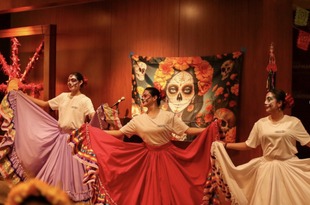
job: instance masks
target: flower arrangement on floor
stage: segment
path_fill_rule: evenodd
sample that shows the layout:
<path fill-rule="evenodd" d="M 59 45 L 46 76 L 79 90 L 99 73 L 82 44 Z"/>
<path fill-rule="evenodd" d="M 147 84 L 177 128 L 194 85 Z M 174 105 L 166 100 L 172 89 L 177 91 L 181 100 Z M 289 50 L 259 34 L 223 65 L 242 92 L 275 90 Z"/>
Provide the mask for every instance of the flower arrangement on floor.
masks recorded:
<path fill-rule="evenodd" d="M 31 201 L 42 202 L 39 204 L 54 205 L 71 205 L 72 203 L 67 194 L 60 189 L 60 188 L 49 185 L 42 181 L 38 179 L 32 178 L 34 179 L 29 179 L 28 181 L 22 182 L 13 187 L 12 188 L 8 195 L 5 205 L 16 205 L 27 204 L 26 201 Z"/>

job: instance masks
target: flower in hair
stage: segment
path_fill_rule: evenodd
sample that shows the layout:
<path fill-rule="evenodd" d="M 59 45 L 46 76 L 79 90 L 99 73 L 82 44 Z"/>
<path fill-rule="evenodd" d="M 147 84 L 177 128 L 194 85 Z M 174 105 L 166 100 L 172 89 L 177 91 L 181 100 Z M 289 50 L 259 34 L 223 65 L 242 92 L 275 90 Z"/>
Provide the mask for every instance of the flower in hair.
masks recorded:
<path fill-rule="evenodd" d="M 84 75 L 83 77 L 83 82 L 84 86 L 86 86 L 88 82 L 88 77 L 87 79 Z"/>
<path fill-rule="evenodd" d="M 294 99 L 291 95 L 291 94 L 286 93 L 285 101 L 285 105 L 289 108 L 291 108 L 292 107 L 294 103 Z"/>

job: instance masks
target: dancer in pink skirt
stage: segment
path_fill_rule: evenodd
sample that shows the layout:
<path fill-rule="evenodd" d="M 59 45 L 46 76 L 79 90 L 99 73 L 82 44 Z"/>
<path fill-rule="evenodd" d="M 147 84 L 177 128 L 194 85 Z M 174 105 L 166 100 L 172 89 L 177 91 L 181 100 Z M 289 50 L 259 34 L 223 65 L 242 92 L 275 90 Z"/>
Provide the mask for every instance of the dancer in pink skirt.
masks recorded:
<path fill-rule="evenodd" d="M 68 194 L 73 201 L 77 202 L 90 200 L 91 195 L 91 191 L 88 185 L 83 184 L 84 166 L 72 157 L 70 145 L 68 146 L 67 140 L 71 131 L 78 128 L 84 123 L 87 118 L 91 118 L 95 112 L 91 100 L 81 93 L 80 89 L 85 81 L 83 77 L 80 73 L 72 73 L 68 78 L 68 87 L 71 92 L 65 92 L 54 98 L 48 101 L 44 101 L 32 98 L 20 91 L 12 90 L 4 97 L 1 103 L 1 114 L 3 121 L 1 128 L 5 133 L 0 139 L 0 171 L 3 178 L 14 184 L 32 178 L 37 178 L 51 185 L 58 186 Z M 40 107 L 35 104 L 42 106 L 48 106 L 54 110 L 58 110 L 59 118 L 58 122 Z"/>

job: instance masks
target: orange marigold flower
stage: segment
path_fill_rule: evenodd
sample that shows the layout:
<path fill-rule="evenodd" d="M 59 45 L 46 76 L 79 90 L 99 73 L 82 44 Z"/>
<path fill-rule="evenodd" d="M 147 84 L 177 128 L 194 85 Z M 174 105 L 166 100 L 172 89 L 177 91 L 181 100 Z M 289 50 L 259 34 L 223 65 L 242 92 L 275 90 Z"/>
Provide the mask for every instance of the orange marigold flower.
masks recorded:
<path fill-rule="evenodd" d="M 232 99 L 229 103 L 229 107 L 233 107 L 237 105 L 237 102 L 233 100 Z"/>
<path fill-rule="evenodd" d="M 197 118 L 196 119 L 196 123 L 199 127 L 200 126 L 204 123 L 203 122 L 201 117 Z"/>
<path fill-rule="evenodd" d="M 203 95 L 211 88 L 213 75 L 213 67 L 207 61 L 203 61 L 202 63 L 196 66 L 195 67 L 194 71 L 195 71 L 196 78 L 198 79 L 198 85 L 199 91 L 198 95 Z"/>
<path fill-rule="evenodd" d="M 231 87 L 231 92 L 237 96 L 239 95 L 239 84 L 236 84 Z"/>
<path fill-rule="evenodd" d="M 181 71 L 187 70 L 189 68 L 189 64 L 191 64 L 191 58 L 185 57 L 177 57 L 179 58 L 174 58 L 174 68 Z"/>
<path fill-rule="evenodd" d="M 239 74 L 231 74 L 230 78 L 231 80 L 235 80 L 238 75 Z"/>
<path fill-rule="evenodd" d="M 206 98 L 208 99 L 205 99 L 204 103 L 205 101 L 205 105 L 206 104 L 212 103 L 212 99 L 210 98 Z"/>
<path fill-rule="evenodd" d="M 208 113 L 209 112 L 213 110 L 213 105 L 212 104 L 208 104 L 205 109 Z"/>
<path fill-rule="evenodd" d="M 234 59 L 239 58 L 242 54 L 242 52 L 238 51 L 234 52 L 233 53 L 233 57 Z"/>
<path fill-rule="evenodd" d="M 16 205 L 20 204 L 27 198 L 31 196 L 41 196 L 43 197 L 52 204 L 55 205 L 72 205 L 71 201 L 66 193 L 59 188 L 54 186 L 49 185 L 44 182 L 34 178 L 28 180 L 24 182 L 22 182 L 14 186 L 9 193 L 6 201 L 5 205 Z"/>
<path fill-rule="evenodd" d="M 236 141 L 236 127 L 233 127 L 229 130 L 228 131 L 225 136 L 225 142 L 230 143 L 232 143 Z"/>
<path fill-rule="evenodd" d="M 162 75 L 167 75 L 171 74 L 172 75 L 174 71 L 172 65 L 172 64 L 164 62 L 161 62 L 159 65 L 158 71 L 159 70 L 160 70 Z"/>
<path fill-rule="evenodd" d="M 206 114 L 204 117 L 204 121 L 207 122 L 211 122 L 212 121 L 214 116 L 213 115 L 209 113 L 210 114 Z"/>
<path fill-rule="evenodd" d="M 202 113 L 200 111 L 196 116 L 196 118 L 201 117 L 202 117 Z"/>
<path fill-rule="evenodd" d="M 212 90 L 212 92 L 215 92 L 218 87 L 218 85 L 215 85 Z"/>
<path fill-rule="evenodd" d="M 159 88 L 163 90 L 166 86 L 167 80 L 171 78 L 174 73 L 174 69 L 172 68 L 170 63 L 161 63 L 160 62 L 159 67 L 156 71 L 154 77 L 154 83 L 157 83 L 157 88 Z"/>
<path fill-rule="evenodd" d="M 214 94 L 214 96 L 218 96 L 222 94 L 223 94 L 224 88 L 223 87 L 219 87 L 219 89 L 218 87 Z"/>
<path fill-rule="evenodd" d="M 196 66 L 195 67 L 195 74 L 198 80 L 203 80 L 204 82 L 208 81 L 208 82 L 212 81 L 213 75 L 213 67 L 208 63 L 210 62 L 205 61 L 204 62 Z"/>
<path fill-rule="evenodd" d="M 160 84 L 156 81 L 155 83 L 154 81 L 154 87 L 158 89 L 159 91 L 163 89 L 162 88 Z"/>
<path fill-rule="evenodd" d="M 174 62 L 174 58 L 172 57 L 166 57 L 164 61 L 163 62 L 167 64 L 169 64 L 173 67 Z"/>
<path fill-rule="evenodd" d="M 209 92 L 207 91 L 211 88 L 211 84 L 207 84 L 202 82 L 198 82 L 198 86 L 199 90 L 198 94 L 199 96 L 203 96 L 206 92 Z"/>
<path fill-rule="evenodd" d="M 198 57 L 192 57 L 192 63 L 190 63 L 194 66 L 202 63 L 203 62 L 202 58 L 197 56 Z"/>
<path fill-rule="evenodd" d="M 140 60 L 139 59 L 139 55 L 132 55 L 132 57 L 131 58 L 136 61 Z"/>

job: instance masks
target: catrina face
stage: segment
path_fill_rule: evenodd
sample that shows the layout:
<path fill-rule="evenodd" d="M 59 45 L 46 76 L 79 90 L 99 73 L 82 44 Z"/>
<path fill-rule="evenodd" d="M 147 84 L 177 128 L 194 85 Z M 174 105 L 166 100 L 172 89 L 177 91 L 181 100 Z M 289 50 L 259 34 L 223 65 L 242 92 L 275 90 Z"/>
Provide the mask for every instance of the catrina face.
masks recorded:
<path fill-rule="evenodd" d="M 277 101 L 277 100 L 272 92 L 268 92 L 266 95 L 265 102 L 264 102 L 267 114 L 268 113 L 270 113 L 274 111 L 278 111 L 281 107 L 282 103 Z"/>
<path fill-rule="evenodd" d="M 194 85 L 194 81 L 193 76 L 189 73 L 185 71 L 181 71 L 173 77 L 167 85 L 167 96 L 169 101 L 168 104 L 172 111 L 176 113 L 182 111 L 189 105 L 195 94 Z"/>
<path fill-rule="evenodd" d="M 156 102 L 156 97 L 154 97 L 150 94 L 148 90 L 146 90 L 143 92 L 142 99 L 142 105 L 145 107 L 147 107 L 151 105 L 155 102 Z"/>
<path fill-rule="evenodd" d="M 79 90 L 82 83 L 82 81 L 78 81 L 78 80 L 75 75 L 70 75 L 68 78 L 67 85 L 70 91 L 72 91 Z"/>

